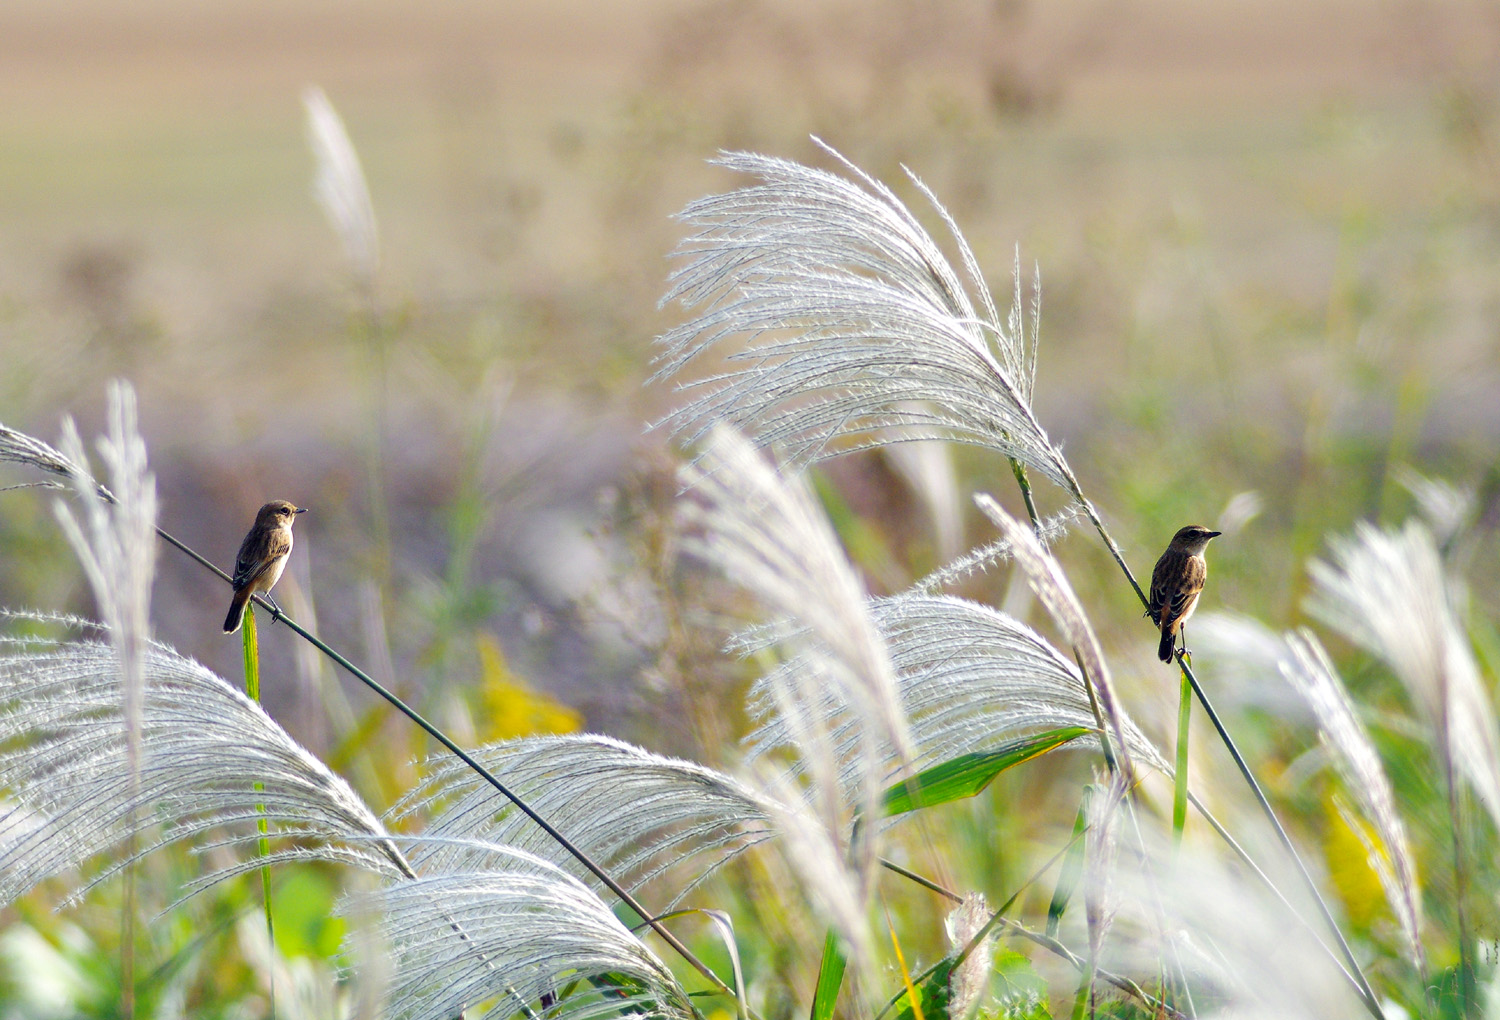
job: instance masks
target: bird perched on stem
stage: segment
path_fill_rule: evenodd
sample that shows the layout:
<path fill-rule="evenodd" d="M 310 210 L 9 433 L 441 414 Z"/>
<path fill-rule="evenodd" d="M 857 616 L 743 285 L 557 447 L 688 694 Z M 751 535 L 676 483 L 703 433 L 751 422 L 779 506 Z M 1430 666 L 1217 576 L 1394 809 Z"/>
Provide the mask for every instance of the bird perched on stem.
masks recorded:
<path fill-rule="evenodd" d="M 1161 631 L 1158 655 L 1162 662 L 1172 662 L 1175 641 L 1179 633 L 1184 633 L 1182 650 L 1186 651 L 1184 625 L 1193 612 L 1205 583 L 1207 571 L 1204 553 L 1208 542 L 1222 533 L 1192 524 L 1178 530 L 1154 567 L 1151 580 L 1148 614 Z"/>
<path fill-rule="evenodd" d="M 254 594 L 263 593 L 269 599 L 269 592 L 281 576 L 293 545 L 292 527 L 296 515 L 307 511 L 285 500 L 272 500 L 259 509 L 254 524 L 240 546 L 231 582 L 235 592 L 223 627 L 225 634 L 234 633 L 241 625 L 247 603 Z"/>

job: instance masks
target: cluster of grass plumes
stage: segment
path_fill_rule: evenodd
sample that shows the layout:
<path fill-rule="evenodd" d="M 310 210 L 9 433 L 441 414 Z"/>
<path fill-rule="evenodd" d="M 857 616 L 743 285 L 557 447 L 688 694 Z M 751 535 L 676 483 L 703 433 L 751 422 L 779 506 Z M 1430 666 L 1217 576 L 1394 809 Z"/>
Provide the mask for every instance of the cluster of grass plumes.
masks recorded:
<path fill-rule="evenodd" d="M 955 727 L 918 742 L 920 767 L 993 746 L 1016 732 L 996 723 L 1006 714 L 1024 731 L 1077 722 L 1093 723 L 1100 769 L 1126 777 L 1125 796 L 1099 798 L 1083 829 L 1109 828 L 1114 835 L 1081 842 L 1087 867 L 1129 887 L 1141 912 L 1121 954 L 1158 977 L 1157 1001 L 1193 1013 L 1195 986 L 1215 1009 L 1304 1001 L 1301 1011 L 1321 1016 L 1347 1009 L 1383 1016 L 1390 1001 L 1412 1011 L 1476 1007 L 1472 933 L 1464 918 L 1476 867 L 1463 804 L 1470 791 L 1489 810 L 1496 768 L 1494 715 L 1461 622 L 1460 583 L 1423 524 L 1410 524 L 1399 536 L 1370 527 L 1334 544 L 1336 566 L 1310 565 L 1317 591 L 1308 610 L 1389 663 L 1427 723 L 1451 805 L 1454 887 L 1449 926 L 1425 918 L 1416 863 L 1384 762 L 1333 665 L 1310 632 L 1287 635 L 1280 655 L 1253 654 L 1261 685 L 1283 677 L 1305 696 L 1337 770 L 1339 819 L 1359 837 L 1369 870 L 1379 877 L 1398 936 L 1392 941 L 1368 927 L 1351 943 L 1326 898 L 1325 868 L 1308 867 L 1184 658 L 1184 692 L 1194 691 L 1294 863 L 1290 887 L 1267 876 L 1289 874 L 1275 850 L 1246 851 L 1247 839 L 1205 816 L 1224 841 L 1217 851 L 1194 840 L 1177 852 L 1233 862 L 1238 892 L 1224 891 L 1217 925 L 1262 915 L 1268 924 L 1234 931 L 1241 945 L 1310 939 L 1307 985 L 1283 982 L 1271 990 L 1242 951 L 1218 960 L 1244 968 L 1244 981 L 1203 967 L 1203 946 L 1180 924 L 1206 904 L 1172 902 L 1194 866 L 1169 864 L 1150 812 L 1152 776 L 1174 771 L 1130 721 L 1110 681 L 1108 659 L 1057 561 L 1044 549 L 1077 520 L 1087 519 L 1138 596 L 1141 589 L 1076 475 L 1032 412 L 1038 310 L 1023 308 L 1019 271 L 1014 305 L 1003 322 L 956 225 L 914 177 L 911 181 L 952 235 L 962 272 L 951 269 L 934 242 L 890 189 L 844 164 L 852 178 L 740 152 L 722 157 L 723 166 L 759 177 L 757 185 L 694 203 L 682 215 L 697 231 L 684 243 L 669 299 L 681 299 L 699 312 L 663 339 L 661 376 L 679 379 L 696 359 L 724 358 L 730 368 L 683 385 L 692 398 L 665 423 L 692 442 L 714 421 L 729 420 L 795 470 L 824 458 L 870 447 L 940 439 L 984 446 L 1011 460 L 1030 527 L 1021 526 L 986 496 L 980 506 L 1001 527 L 1001 539 L 938 570 L 909 593 L 870 602 L 898 666 L 902 710 L 916 721 L 942 703 Z M 1061 646 L 1035 635 L 1040 660 L 998 643 L 976 647 L 979 623 L 1012 632 L 1026 625 L 992 609 L 938 591 L 969 572 L 1012 557 L 1053 618 Z M 851 760 L 859 731 L 842 700 L 825 690 L 810 706 L 831 738 L 829 756 Z M 756 750 L 788 745 L 794 726 L 763 692 Z M 1091 965 L 1110 950 L 1108 911 L 1089 906 L 1086 946 Z M 1058 485 L 1063 504 L 1048 517 L 1040 513 L 1027 468 Z M 1428 500 L 1445 538 L 1464 516 L 1453 500 Z M 1321 1000 L 1327 973 L 1343 975 L 1343 1005 Z M 958 680 L 935 697 L 914 687 L 936 676 Z M 916 631 L 890 625 L 912 609 L 929 613 Z M 931 672 L 894 654 L 916 641 Z M 1131 823 L 1117 832 L 1102 804 L 1118 804 Z M 885 764 L 892 791 L 911 778 L 892 760 Z M 804 653 L 762 681 L 807 669 Z M 1177 798 L 1204 807 L 1179 775 Z M 1438 975 L 1427 943 L 1444 947 Z M 1018 698 L 1017 680 L 1045 692 Z M 1373 962 L 1384 977 L 1378 989 L 1366 974 Z M 1044 832 L 1052 820 L 1031 818 L 1027 828 Z M 1270 907 L 1247 910 L 1244 896 Z M 1181 841 L 1181 811 L 1171 825 Z M 1084 696 L 1060 709 L 1074 689 Z"/>
<path fill-rule="evenodd" d="M 94 482 L 83 453 L 0 428 L 0 458 L 72 480 L 73 510 L 59 512 L 98 593 L 103 641 L 59 617 L 13 614 L 0 657 L 0 896 L 8 903 L 59 877 L 86 892 L 170 847 L 193 847 L 206 862 L 182 887 L 189 897 L 257 868 L 326 867 L 348 877 L 337 909 L 352 925 L 342 956 L 370 998 L 347 997 L 340 1012 L 407 1017 L 775 1016 L 957 1018 L 967 1016 L 1347 1016 L 1471 1012 L 1480 1001 L 1474 939 L 1500 881 L 1486 848 L 1500 819 L 1500 748 L 1485 669 L 1468 640 L 1456 561 L 1465 515 L 1448 501 L 1441 547 L 1426 524 L 1358 530 L 1312 567 L 1311 613 L 1380 662 L 1403 686 L 1410 712 L 1398 721 L 1363 712 L 1315 635 L 1220 619 L 1199 649 L 1201 665 L 1257 683 L 1283 677 L 1303 695 L 1328 760 L 1337 811 L 1383 891 L 1394 927 L 1349 925 L 1327 904 L 1328 871 L 1355 865 L 1316 858 L 1285 829 L 1184 657 L 1177 664 L 1257 801 L 1221 785 L 1197 791 L 1118 682 L 1132 665 L 1095 630 L 1091 601 L 1051 549 L 1086 519 L 1139 596 L 1122 552 L 1033 410 L 1039 306 L 1017 287 L 1012 312 L 1002 317 L 958 228 L 916 179 L 958 252 L 959 270 L 892 190 L 843 164 L 850 177 L 746 153 L 722 160 L 761 183 L 689 206 L 690 236 L 670 293 L 697 311 L 662 340 L 662 376 L 679 379 L 701 359 L 724 354 L 731 368 L 687 386 L 696 396 L 667 421 L 694 449 L 682 473 L 682 549 L 747 592 L 761 620 L 730 643 L 762 672 L 748 692 L 753 727 L 730 767 L 713 768 L 599 736 L 524 738 L 468 750 L 379 689 L 445 748 L 386 819 L 231 684 L 151 640 L 147 626 L 156 501 L 126 389 L 119 390 L 105 454 L 112 489 Z M 1024 519 L 982 493 L 977 503 L 1000 537 L 896 595 L 869 597 L 801 471 L 833 454 L 918 441 L 974 444 L 1010 467 Z M 1444 856 L 1423 856 L 1380 736 L 1394 731 L 1432 756 L 1447 805 Z M 945 590 L 957 576 L 1008 562 L 1047 615 L 1036 622 Z M 954 860 L 967 831 L 1002 812 L 1018 864 L 976 878 Z M 373 275 L 373 222 L 349 220 L 351 260 Z M 362 671 L 278 610 L 276 618 L 377 689 Z M 1441 912 L 1420 883 L 1438 869 L 1453 877 Z M 1006 801 L 1033 774 L 1044 776 L 1047 801 Z M 1262 807 L 1282 842 L 1263 840 L 1246 803 Z M 951 909 L 946 946 L 927 936 Z"/>

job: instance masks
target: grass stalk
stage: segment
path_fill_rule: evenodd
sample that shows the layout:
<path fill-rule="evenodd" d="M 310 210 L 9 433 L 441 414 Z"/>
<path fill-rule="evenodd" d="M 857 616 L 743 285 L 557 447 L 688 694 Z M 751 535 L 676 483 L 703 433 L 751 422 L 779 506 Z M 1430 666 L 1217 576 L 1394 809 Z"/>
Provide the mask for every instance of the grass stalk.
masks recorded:
<path fill-rule="evenodd" d="M 1015 478 L 1020 489 L 1025 507 L 1030 521 L 1039 541 L 1045 547 L 1044 529 L 1037 511 L 1032 490 L 1024 463 L 1018 459 L 1012 458 L 1010 462 Z"/>
<path fill-rule="evenodd" d="M 133 834 L 128 848 L 133 861 L 126 869 L 124 877 L 124 888 L 121 905 L 121 1015 L 124 1020 L 133 1020 L 136 1014 L 135 971 L 134 951 L 135 943 L 135 914 L 136 872 L 133 858 L 137 851 L 137 842 Z"/>
<path fill-rule="evenodd" d="M 1084 1020 L 1085 1016 L 1093 1014 L 1090 1008 L 1095 970 L 1094 965 L 1093 955 L 1092 952 L 1084 962 L 1084 966 L 1076 992 L 1070 1020 Z"/>
<path fill-rule="evenodd" d="M 400 712 L 459 759 L 477 775 L 518 808 L 537 826 L 649 925 L 679 956 L 708 980 L 718 994 L 735 997 L 734 991 L 710 968 L 617 881 L 473 757 L 414 709 L 337 651 L 297 623 L 261 594 L 254 594 L 249 609 L 258 604 L 269 612 L 273 623 L 280 621 Z M 158 525 L 153 528 L 157 536 L 229 585 L 232 577 L 218 566 Z M 30 456 L 19 461 L 56 474 L 68 474 L 67 468 Z M 95 482 L 94 490 L 99 499 L 115 504 L 116 496 L 105 486 Z M 759 1020 L 751 1010 L 752 1020 Z"/>
<path fill-rule="evenodd" d="M 1078 830 L 1065 846 L 1040 866 L 991 916 L 954 958 L 954 967 L 960 965 L 998 926 L 1008 934 L 1023 938 L 1049 951 L 1082 972 L 1086 963 L 1062 942 L 1051 935 L 1035 931 L 1005 916 L 1023 892 L 1033 884 L 1064 856 L 1074 843 L 1082 838 L 1084 831 Z M 1099 967 L 1094 975 L 1137 999 L 1165 1020 L 1184 1020 L 1183 1014 L 1146 992 L 1134 980 Z M 880 858 L 881 866 L 957 904 L 963 903 L 963 897 L 938 883 L 885 858 Z M 913 978 L 913 984 L 921 984 L 937 971 L 944 961 L 938 961 Z M 890 1001 L 873 1019 L 879 1020 L 901 1000 L 904 991 Z"/>
<path fill-rule="evenodd" d="M 1469 930 L 1465 899 L 1467 884 L 1467 871 L 1462 850 L 1462 838 L 1460 793 L 1449 746 L 1445 702 L 1444 717 L 1439 728 L 1439 742 L 1443 760 L 1448 809 L 1450 824 L 1454 881 L 1454 904 L 1459 950 L 1459 969 L 1457 985 L 1460 1000 L 1459 1015 L 1467 1019 L 1476 1015 L 1476 1006 L 1472 957 L 1469 947 Z"/>
<path fill-rule="evenodd" d="M 1347 974 L 1353 982 L 1361 1000 L 1374 1017 L 1384 1020 L 1383 1010 L 1324 899 L 1317 889 L 1313 878 L 1258 783 L 1204 692 L 1183 653 L 1179 650 L 1176 658 L 1183 674 L 1235 762 L 1237 767 L 1272 825 L 1280 841 L 1292 859 L 1312 896 L 1325 922 L 1334 935 L 1341 953 L 1348 964 Z"/>
<path fill-rule="evenodd" d="M 241 629 L 246 695 L 260 705 L 260 686 L 257 624 L 254 605 L 246 606 Z M 269 864 L 263 864 L 260 869 L 264 911 L 269 948 L 274 962 L 275 943 L 272 884 Z M 264 804 L 256 804 L 255 809 L 260 816 L 256 821 L 259 833 L 258 852 L 263 859 L 270 856 L 267 821 Z M 275 981 L 275 967 L 273 963 L 268 974 L 270 991 L 270 1012 L 273 1019 L 276 1014 Z M 258 779 L 252 785 L 257 792 L 263 789 L 263 784 Z"/>
<path fill-rule="evenodd" d="M 1190 663 L 1179 650 L 1177 657 L 1184 679 L 1202 706 L 1285 849 L 1293 860 L 1323 919 L 1332 931 L 1348 967 L 1345 972 L 1352 982 L 1363 1003 L 1373 1016 L 1385 1020 L 1380 1004 L 1310 873 L 1249 768 L 1192 671 Z M 1149 600 L 1125 560 L 1123 554 L 1093 505 L 1086 497 L 1070 469 L 1065 474 L 1070 491 L 1094 527 L 1144 607 L 1149 605 Z M 1179 767 L 1179 776 L 1186 771 Z M 1177 808 L 1174 803 L 1174 823 Z"/>
<path fill-rule="evenodd" d="M 1192 693 L 1186 674 L 1182 672 L 1180 682 L 1179 705 L 1174 777 L 1173 820 L 1174 847 L 1180 848 L 1185 827 L 1188 787 L 1189 730 L 1191 717 Z"/>
<path fill-rule="evenodd" d="M 572 857 L 642 919 L 685 961 L 702 975 L 719 994 L 735 997 L 734 990 L 656 918 L 656 914 L 650 911 L 591 858 L 511 790 L 471 755 L 409 705 L 330 646 L 297 623 L 261 594 L 255 594 L 250 601 L 267 610 L 273 623 L 281 622 L 405 716 L 460 760 L 477 775 L 520 810 L 565 852 Z M 155 530 L 161 538 L 228 583 L 232 581 L 228 574 L 184 543 L 159 527 Z"/>

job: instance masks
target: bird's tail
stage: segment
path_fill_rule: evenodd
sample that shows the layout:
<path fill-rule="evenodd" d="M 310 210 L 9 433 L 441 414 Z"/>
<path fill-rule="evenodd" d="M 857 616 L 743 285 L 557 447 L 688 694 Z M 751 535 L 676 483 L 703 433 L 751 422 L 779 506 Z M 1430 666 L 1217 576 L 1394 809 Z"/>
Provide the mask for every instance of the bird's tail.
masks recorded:
<path fill-rule="evenodd" d="M 228 614 L 225 619 L 223 629 L 225 634 L 232 634 L 240 628 L 247 603 L 251 593 L 248 584 L 246 587 L 235 591 Z"/>
<path fill-rule="evenodd" d="M 1158 650 L 1158 657 L 1165 663 L 1170 663 L 1173 658 L 1175 635 L 1170 627 L 1162 627 L 1162 634 Z"/>

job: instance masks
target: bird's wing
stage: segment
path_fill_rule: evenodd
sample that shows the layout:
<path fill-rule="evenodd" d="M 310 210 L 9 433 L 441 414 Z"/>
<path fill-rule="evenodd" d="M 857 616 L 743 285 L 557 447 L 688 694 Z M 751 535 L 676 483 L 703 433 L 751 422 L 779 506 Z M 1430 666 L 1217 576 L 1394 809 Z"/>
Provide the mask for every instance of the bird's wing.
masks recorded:
<path fill-rule="evenodd" d="M 274 529 L 264 536 L 252 531 L 243 542 L 238 554 L 232 580 L 233 587 L 239 589 L 249 585 L 258 577 L 279 557 L 290 551 L 290 533 L 283 529 Z"/>
<path fill-rule="evenodd" d="M 1160 558 L 1153 571 L 1149 596 L 1148 613 L 1154 624 L 1160 626 L 1162 609 L 1171 602 L 1175 586 L 1175 579 L 1181 573 L 1180 556 L 1174 552 L 1169 551 Z"/>
<path fill-rule="evenodd" d="M 1201 557 L 1189 556 L 1181 571 L 1177 587 L 1171 592 L 1169 601 L 1162 611 L 1164 619 L 1174 623 L 1190 610 L 1204 586 L 1206 578 L 1206 565 Z"/>

